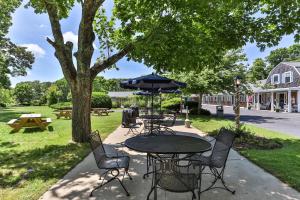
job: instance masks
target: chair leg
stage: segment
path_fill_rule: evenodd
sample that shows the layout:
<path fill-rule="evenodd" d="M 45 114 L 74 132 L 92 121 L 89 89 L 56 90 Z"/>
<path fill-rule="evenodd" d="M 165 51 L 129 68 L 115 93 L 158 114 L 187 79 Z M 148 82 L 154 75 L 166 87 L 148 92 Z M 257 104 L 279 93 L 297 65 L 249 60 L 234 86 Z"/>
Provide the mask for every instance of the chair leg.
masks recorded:
<path fill-rule="evenodd" d="M 104 183 L 103 182 L 99 185 L 97 186 L 91 191 L 90 196 L 91 198 L 93 195 L 93 193 L 94 191 L 99 189 L 103 186 L 109 183 L 117 178 L 117 176 L 115 176 L 113 177 Z M 107 172 L 105 176 L 106 176 L 108 172 Z"/>
<path fill-rule="evenodd" d="M 90 194 L 90 198 L 91 197 L 93 196 L 93 192 L 98 189 L 114 180 L 118 180 L 125 192 L 127 196 L 130 196 L 129 192 L 127 190 L 120 179 L 118 177 L 120 174 L 119 170 L 113 170 L 111 171 L 105 172 L 105 178 L 108 173 L 108 172 L 112 173 L 110 174 L 113 175 L 113 177 L 104 183 L 103 182 L 92 190 Z M 132 178 L 128 172 L 128 170 L 125 170 L 125 172 L 123 176 L 123 179 L 126 173 L 129 177 L 131 181 L 132 179 Z M 113 173 L 113 171 L 115 171 L 118 173 L 115 176 Z"/>
<path fill-rule="evenodd" d="M 128 171 L 129 170 L 125 170 L 125 174 L 127 174 L 127 175 L 131 181 L 132 180 L 133 180 L 131 176 Z"/>
<path fill-rule="evenodd" d="M 115 179 L 117 179 L 124 190 L 127 196 L 131 196 L 130 195 L 125 186 L 124 186 L 122 181 L 118 178 Z"/>
<path fill-rule="evenodd" d="M 233 190 L 229 189 L 224 180 L 224 172 L 225 168 L 222 169 L 220 173 L 217 169 L 213 168 L 210 168 L 211 171 L 215 179 L 214 180 L 210 186 L 204 190 L 200 192 L 202 193 L 212 189 L 222 189 L 226 190 L 231 193 L 234 194 L 235 194 L 235 190 Z M 224 187 L 218 187 L 214 186 L 218 180 L 220 180 L 223 186 Z"/>

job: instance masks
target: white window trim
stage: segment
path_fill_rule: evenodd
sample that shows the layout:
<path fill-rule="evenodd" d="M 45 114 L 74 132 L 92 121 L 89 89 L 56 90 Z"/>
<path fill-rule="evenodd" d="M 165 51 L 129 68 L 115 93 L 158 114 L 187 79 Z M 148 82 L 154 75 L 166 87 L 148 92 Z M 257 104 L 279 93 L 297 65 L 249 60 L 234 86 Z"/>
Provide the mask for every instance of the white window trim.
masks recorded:
<path fill-rule="evenodd" d="M 273 84 L 280 84 L 280 74 L 273 74 L 272 79 Z M 274 82 L 274 77 L 277 76 L 278 78 L 278 82 Z"/>
<path fill-rule="evenodd" d="M 284 83 L 285 81 L 286 76 L 287 78 L 287 73 L 290 77 L 290 81 L 287 83 L 292 83 L 293 81 L 293 76 L 292 71 L 286 71 L 288 72 L 284 72 Z"/>

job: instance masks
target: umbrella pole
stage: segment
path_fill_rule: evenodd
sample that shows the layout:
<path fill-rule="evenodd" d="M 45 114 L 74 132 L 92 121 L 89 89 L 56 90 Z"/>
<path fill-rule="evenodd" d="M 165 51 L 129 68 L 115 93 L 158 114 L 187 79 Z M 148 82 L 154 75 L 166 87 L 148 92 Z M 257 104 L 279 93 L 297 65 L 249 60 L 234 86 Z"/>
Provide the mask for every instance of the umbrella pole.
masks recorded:
<path fill-rule="evenodd" d="M 160 92 L 160 115 L 162 112 L 162 94 Z"/>
<path fill-rule="evenodd" d="M 153 98 L 153 82 L 152 85 L 152 91 L 151 98 L 152 96 L 151 109 L 151 129 L 150 134 L 152 134 L 153 128 L 153 105 L 154 107 Z"/>

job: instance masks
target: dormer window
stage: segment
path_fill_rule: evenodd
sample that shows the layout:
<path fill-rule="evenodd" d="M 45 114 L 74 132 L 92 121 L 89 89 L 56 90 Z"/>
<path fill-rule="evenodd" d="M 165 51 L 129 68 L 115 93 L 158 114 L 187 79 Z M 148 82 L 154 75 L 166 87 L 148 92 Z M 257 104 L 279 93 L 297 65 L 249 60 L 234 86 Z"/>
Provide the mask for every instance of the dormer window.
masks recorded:
<path fill-rule="evenodd" d="M 279 84 L 280 82 L 280 78 L 279 74 L 274 74 L 272 78 L 272 83 L 275 84 Z"/>
<path fill-rule="evenodd" d="M 284 83 L 289 83 L 293 82 L 293 79 L 292 72 L 290 71 L 283 73 L 283 77 Z"/>

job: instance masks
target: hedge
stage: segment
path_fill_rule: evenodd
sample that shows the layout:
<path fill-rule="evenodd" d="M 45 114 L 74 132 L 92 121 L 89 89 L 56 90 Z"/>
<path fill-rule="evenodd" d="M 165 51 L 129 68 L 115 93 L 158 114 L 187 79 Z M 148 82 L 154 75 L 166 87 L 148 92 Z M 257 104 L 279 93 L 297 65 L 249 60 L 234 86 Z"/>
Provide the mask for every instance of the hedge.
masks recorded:
<path fill-rule="evenodd" d="M 92 95 L 91 104 L 92 108 L 110 108 L 108 109 L 112 108 L 112 101 L 110 97 L 106 94 L 101 92 L 93 92 Z"/>

